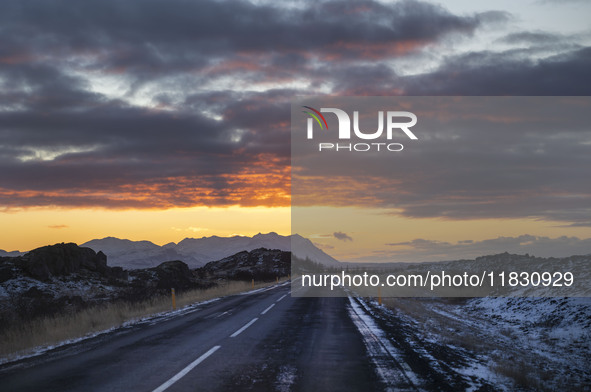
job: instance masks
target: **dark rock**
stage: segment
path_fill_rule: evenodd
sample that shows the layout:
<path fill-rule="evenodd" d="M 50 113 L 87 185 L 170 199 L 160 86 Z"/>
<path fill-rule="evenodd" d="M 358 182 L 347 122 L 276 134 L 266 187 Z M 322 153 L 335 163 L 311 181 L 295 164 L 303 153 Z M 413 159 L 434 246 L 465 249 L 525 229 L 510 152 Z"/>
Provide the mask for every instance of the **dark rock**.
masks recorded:
<path fill-rule="evenodd" d="M 118 280 L 127 281 L 128 279 L 128 272 L 121 267 L 115 266 L 117 267 L 111 267 L 110 270 L 110 277 L 111 277 Z M 103 252 L 98 252 L 101 253 Z"/>
<path fill-rule="evenodd" d="M 21 262 L 24 269 L 31 277 L 41 280 L 46 280 L 53 276 L 62 276 L 76 273 L 82 270 L 87 270 L 105 276 L 109 273 L 106 256 L 103 252 L 96 253 L 90 248 L 79 247 L 73 243 L 63 243 L 49 246 L 47 246 L 35 249 L 20 257 Z"/>
<path fill-rule="evenodd" d="M 18 275 L 17 269 L 14 262 L 14 258 L 10 257 L 0 257 L 0 283 L 16 278 Z"/>
<path fill-rule="evenodd" d="M 129 289 L 125 298 L 132 301 L 143 300 L 157 294 L 163 294 L 168 295 L 173 287 L 178 293 L 187 290 L 208 287 L 212 285 L 203 285 L 196 278 L 185 262 L 179 261 L 167 261 L 153 268 L 134 270 L 129 271 L 130 278 Z"/>
<path fill-rule="evenodd" d="M 155 271 L 158 278 L 157 288 L 166 289 L 174 288 L 178 290 L 182 290 L 190 288 L 195 283 L 193 275 L 187 264 L 181 261 L 169 261 L 164 263 L 163 263 L 153 269 Z"/>
<path fill-rule="evenodd" d="M 43 291 L 36 287 L 31 287 L 31 288 L 23 293 L 22 296 L 23 297 L 34 299 L 49 299 L 53 298 L 53 294 Z"/>
<path fill-rule="evenodd" d="M 291 264 L 291 256 L 290 252 L 278 250 L 270 250 L 263 248 L 259 248 L 249 252 L 244 251 L 218 261 L 211 262 L 202 267 L 195 270 L 196 275 L 203 279 L 251 280 L 251 279 L 267 281 L 290 274 Z"/>

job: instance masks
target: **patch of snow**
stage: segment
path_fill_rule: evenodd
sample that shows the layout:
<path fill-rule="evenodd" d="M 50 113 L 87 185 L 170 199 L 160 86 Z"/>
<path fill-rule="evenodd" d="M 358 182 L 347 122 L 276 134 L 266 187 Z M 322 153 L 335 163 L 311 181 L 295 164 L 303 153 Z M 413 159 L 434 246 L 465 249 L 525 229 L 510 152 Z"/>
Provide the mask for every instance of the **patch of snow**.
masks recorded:
<path fill-rule="evenodd" d="M 565 379 L 576 388 L 585 385 L 591 385 L 591 375 L 589 371 L 591 348 L 591 298 L 529 298 L 485 297 L 455 303 L 438 299 L 397 299 L 391 309 L 378 307 L 374 300 L 365 307 L 381 320 L 397 319 L 405 325 L 412 326 L 413 333 L 405 338 L 414 351 L 426 359 L 436 360 L 425 354 L 436 346 L 459 355 L 463 358 L 461 362 L 441 362 L 463 377 L 472 390 L 482 389 L 483 384 L 493 385 L 496 390 L 515 390 L 517 383 L 525 382 L 533 386 L 541 384 L 558 391 Z"/>
<path fill-rule="evenodd" d="M 485 380 L 495 386 L 496 389 L 502 391 L 511 391 L 506 385 L 508 382 L 507 378 L 501 376 L 492 371 L 489 365 L 480 364 L 480 363 L 473 362 L 469 366 L 457 368 L 459 367 L 454 368 L 457 372 L 465 376 L 469 380 L 475 378 Z M 465 391 L 476 391 L 481 388 L 481 384 L 472 382 L 470 387 Z"/>
<path fill-rule="evenodd" d="M 275 384 L 275 390 L 281 392 L 290 392 L 292 389 L 292 385 L 294 384 L 297 377 L 296 373 L 297 369 L 293 366 L 289 365 L 287 366 L 281 366 L 280 371 L 277 377 Z"/>
<path fill-rule="evenodd" d="M 382 380 L 387 386 L 387 391 L 401 391 L 405 390 L 414 391 L 421 383 L 418 377 L 412 371 L 399 352 L 391 344 L 383 332 L 374 321 L 359 305 L 350 295 L 349 298 L 349 314 L 357 328 L 362 335 L 369 354 L 376 367 L 378 373 Z M 395 367 L 393 361 L 401 367 Z"/>

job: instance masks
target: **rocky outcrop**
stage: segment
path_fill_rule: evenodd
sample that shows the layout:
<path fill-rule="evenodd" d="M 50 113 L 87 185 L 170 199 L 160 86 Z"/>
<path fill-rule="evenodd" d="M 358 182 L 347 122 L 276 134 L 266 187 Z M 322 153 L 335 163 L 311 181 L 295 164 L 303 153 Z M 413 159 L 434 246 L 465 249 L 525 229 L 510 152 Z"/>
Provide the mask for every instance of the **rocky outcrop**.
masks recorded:
<path fill-rule="evenodd" d="M 171 288 L 175 287 L 181 289 L 189 288 L 195 284 L 195 280 L 191 271 L 186 263 L 177 260 L 175 261 L 171 261 L 165 262 L 152 269 L 156 272 L 156 276 L 158 281 L 158 287 L 165 288 Z"/>
<path fill-rule="evenodd" d="M 119 267 L 110 268 L 107 264 L 107 258 L 103 253 L 71 243 L 63 243 L 35 249 L 18 257 L 0 257 L 0 325 L 11 320 L 26 319 L 50 315 L 66 311 L 74 311 L 104 301 L 118 298 L 128 285 L 128 276 L 126 271 Z"/>
<path fill-rule="evenodd" d="M 234 255 L 215 262 L 210 262 L 203 267 L 195 270 L 198 277 L 204 279 L 251 280 L 249 279 L 262 280 L 270 280 L 290 274 L 291 260 L 291 253 L 286 251 L 259 248 L 248 252 L 240 252 Z"/>
<path fill-rule="evenodd" d="M 93 249 L 80 247 L 73 243 L 62 243 L 54 245 L 42 247 L 34 250 L 20 257 L 23 268 L 31 277 L 42 280 L 46 280 L 53 276 L 62 276 L 81 272 L 83 269 L 107 277 L 112 270 L 107 266 L 107 258 L 100 250 L 97 254 Z"/>
<path fill-rule="evenodd" d="M 133 302 L 146 300 L 155 295 L 169 295 L 171 287 L 180 292 L 187 290 L 211 287 L 223 280 L 271 280 L 289 273 L 290 253 L 278 250 L 258 249 L 248 252 L 244 251 L 216 262 L 208 263 L 205 267 L 192 271 L 185 262 L 178 260 L 164 262 L 155 267 L 128 271 L 121 268 L 108 266 L 105 254 L 71 243 L 62 243 L 36 249 L 24 255 L 15 257 L 0 257 L 0 329 L 6 324 L 67 311 L 73 311 L 107 301 L 124 300 Z"/>
<path fill-rule="evenodd" d="M 162 263 L 156 267 L 147 269 L 132 270 L 129 273 L 131 280 L 131 286 L 133 289 L 132 295 L 145 298 L 147 296 L 152 294 L 168 292 L 172 288 L 178 291 L 181 291 L 193 288 L 201 287 L 195 278 L 193 271 L 191 271 L 186 263 L 177 260 Z"/>

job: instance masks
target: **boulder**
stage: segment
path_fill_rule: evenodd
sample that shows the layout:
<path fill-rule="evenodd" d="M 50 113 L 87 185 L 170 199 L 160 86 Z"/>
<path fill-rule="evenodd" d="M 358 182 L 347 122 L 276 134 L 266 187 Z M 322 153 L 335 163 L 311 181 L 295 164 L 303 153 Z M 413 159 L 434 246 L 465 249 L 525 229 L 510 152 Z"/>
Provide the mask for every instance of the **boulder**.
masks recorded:
<path fill-rule="evenodd" d="M 84 269 L 90 271 L 106 276 L 109 271 L 109 267 L 107 267 L 107 258 L 105 254 L 101 252 L 97 253 L 93 250 L 89 248 L 79 247 L 73 243 L 63 243 L 42 247 L 31 251 L 21 257 L 22 268 L 32 277 L 41 280 L 46 280 L 53 276 L 61 276 L 79 272 Z"/>
<path fill-rule="evenodd" d="M 156 267 L 151 269 L 156 275 L 158 280 L 157 287 L 163 289 L 167 289 L 174 288 L 178 290 L 186 289 L 192 287 L 194 284 L 194 279 L 193 274 L 186 263 L 177 260 L 175 261 L 169 261 L 162 263 Z"/>

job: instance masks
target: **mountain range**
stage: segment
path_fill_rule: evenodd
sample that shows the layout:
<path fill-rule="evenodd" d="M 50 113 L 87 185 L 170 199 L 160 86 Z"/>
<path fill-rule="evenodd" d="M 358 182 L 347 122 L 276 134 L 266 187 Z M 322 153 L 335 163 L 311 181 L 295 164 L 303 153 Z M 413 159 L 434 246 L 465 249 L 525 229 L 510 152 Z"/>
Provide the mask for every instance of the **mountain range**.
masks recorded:
<path fill-rule="evenodd" d="M 296 234 L 288 236 L 283 236 L 273 232 L 265 234 L 258 234 L 251 237 L 244 236 L 222 237 L 215 236 L 198 238 L 186 238 L 177 243 L 170 243 L 160 246 L 149 241 L 134 241 L 112 237 L 91 240 L 79 246 L 88 247 L 97 252 L 101 251 L 108 256 L 109 265 L 122 267 L 126 269 L 148 268 L 156 266 L 165 261 L 172 260 L 180 260 L 184 262 L 191 268 L 201 267 L 210 261 L 219 260 L 242 251 L 249 251 L 260 248 L 275 249 L 292 252 L 297 257 L 303 259 L 307 258 L 317 263 L 327 266 L 338 266 L 339 262 L 318 248 L 309 240 Z"/>
<path fill-rule="evenodd" d="M 24 255 L 27 252 L 13 251 L 7 251 L 0 249 L 0 257 L 15 257 Z"/>

